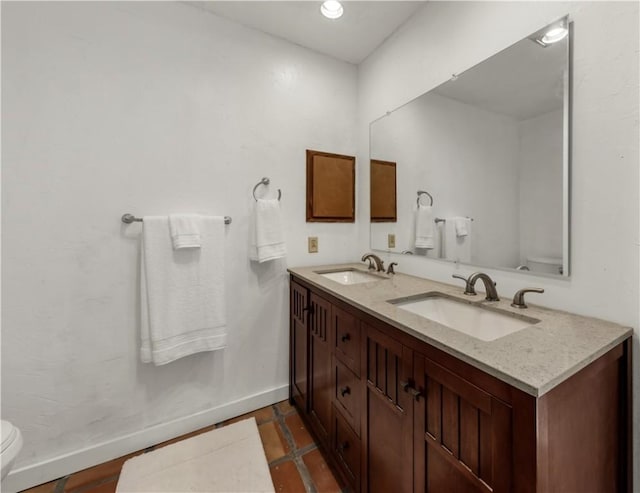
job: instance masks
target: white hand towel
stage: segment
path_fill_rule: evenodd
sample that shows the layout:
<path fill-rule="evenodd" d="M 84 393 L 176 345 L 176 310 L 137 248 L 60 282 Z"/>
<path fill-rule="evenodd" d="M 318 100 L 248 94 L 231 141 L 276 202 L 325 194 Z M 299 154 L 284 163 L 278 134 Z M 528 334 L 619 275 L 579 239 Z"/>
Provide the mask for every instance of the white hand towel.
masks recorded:
<path fill-rule="evenodd" d="M 465 236 L 458 236 L 457 233 L 454 218 L 450 218 L 446 220 L 444 228 L 445 233 L 444 238 L 444 257 L 449 260 L 457 262 L 470 263 L 471 261 L 471 249 L 472 245 L 470 224 L 468 224 L 468 234 Z"/>
<path fill-rule="evenodd" d="M 435 234 L 434 221 L 432 207 L 419 204 L 416 211 L 415 220 L 415 247 L 420 248 L 433 249 L 435 246 Z"/>
<path fill-rule="evenodd" d="M 286 245 L 285 247 L 280 208 L 280 202 L 276 199 L 258 199 L 255 203 L 250 226 L 250 240 L 249 255 L 251 260 L 256 261 L 260 263 L 284 257 L 286 256 Z"/>
<path fill-rule="evenodd" d="M 184 248 L 201 248 L 201 239 L 200 230 L 201 216 L 194 214 L 173 214 L 169 216 L 170 233 L 173 243 L 173 248 L 177 250 Z"/>
<path fill-rule="evenodd" d="M 143 218 L 143 237 L 141 267 L 141 361 L 152 362 L 156 365 L 162 365 L 197 352 L 217 350 L 226 347 L 225 289 L 224 270 L 224 217 L 201 217 L 201 249 L 187 248 L 173 251 L 169 228 L 169 221 L 167 217 L 148 216 Z"/>
<path fill-rule="evenodd" d="M 453 221 L 455 225 L 456 235 L 458 237 L 463 237 L 469 235 L 469 229 L 470 219 L 466 217 L 462 217 L 458 216 L 453 218 Z"/>

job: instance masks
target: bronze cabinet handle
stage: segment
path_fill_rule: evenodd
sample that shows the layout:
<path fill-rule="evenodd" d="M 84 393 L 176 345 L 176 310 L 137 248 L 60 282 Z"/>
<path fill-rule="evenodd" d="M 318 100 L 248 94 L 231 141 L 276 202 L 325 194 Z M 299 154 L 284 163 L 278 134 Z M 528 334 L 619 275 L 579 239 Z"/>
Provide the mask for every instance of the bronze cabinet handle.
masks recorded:
<path fill-rule="evenodd" d="M 422 392 L 418 390 L 413 386 L 413 382 L 409 381 L 400 381 L 400 385 L 404 391 L 411 394 L 413 398 L 415 398 L 417 402 L 422 395 Z"/>
<path fill-rule="evenodd" d="M 349 449 L 349 442 L 347 441 L 345 441 L 337 445 L 337 450 L 341 453 Z"/>
<path fill-rule="evenodd" d="M 348 333 L 344 333 L 346 334 L 342 335 L 341 340 L 342 342 L 346 342 L 350 340 L 350 334 Z"/>
<path fill-rule="evenodd" d="M 344 396 L 351 393 L 351 390 L 349 386 L 344 386 L 340 391 L 342 397 L 346 397 Z"/>

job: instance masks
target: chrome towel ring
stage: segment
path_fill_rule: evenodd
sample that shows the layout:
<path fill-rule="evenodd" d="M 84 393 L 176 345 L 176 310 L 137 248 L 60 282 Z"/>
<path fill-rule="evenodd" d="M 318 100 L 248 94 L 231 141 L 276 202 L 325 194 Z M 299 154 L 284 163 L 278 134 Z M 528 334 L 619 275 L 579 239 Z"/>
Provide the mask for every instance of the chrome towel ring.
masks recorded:
<path fill-rule="evenodd" d="M 417 193 L 418 197 L 417 198 L 417 205 L 420 205 L 420 199 L 422 195 L 426 195 L 429 197 L 430 201 L 430 206 L 433 206 L 433 197 L 426 191 L 422 190 L 418 190 Z"/>
<path fill-rule="evenodd" d="M 260 182 L 259 182 L 254 186 L 253 191 L 253 196 L 256 201 L 258 200 L 255 194 L 257 188 L 261 185 L 269 185 L 270 181 L 271 180 L 267 177 L 263 177 Z M 280 201 L 282 195 L 280 189 L 278 189 L 278 200 Z"/>

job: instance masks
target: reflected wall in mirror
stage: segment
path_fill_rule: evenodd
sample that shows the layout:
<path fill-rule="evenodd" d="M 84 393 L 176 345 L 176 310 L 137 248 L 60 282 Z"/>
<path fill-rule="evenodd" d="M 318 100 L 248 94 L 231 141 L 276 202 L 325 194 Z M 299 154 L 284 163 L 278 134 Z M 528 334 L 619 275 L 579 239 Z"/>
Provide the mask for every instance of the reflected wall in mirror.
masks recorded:
<path fill-rule="evenodd" d="M 553 44 L 540 42 L 541 35 L 560 23 L 569 28 L 568 20 L 564 18 L 515 44 L 372 123 L 370 127 L 370 155 L 372 160 L 397 162 L 397 222 L 390 223 L 371 222 L 371 248 L 487 267 L 518 270 L 534 273 L 569 276 L 569 135 L 570 35 Z M 416 233 L 421 238 L 432 236 L 431 248 L 416 248 Z M 427 191 L 434 199 L 430 208 L 428 200 L 416 200 L 418 190 Z M 389 249 L 387 240 L 389 234 L 395 234 L 396 247 Z"/>
<path fill-rule="evenodd" d="M 370 163 L 370 218 L 371 222 L 397 222 L 396 178 L 396 162 L 374 160 L 372 159 Z"/>

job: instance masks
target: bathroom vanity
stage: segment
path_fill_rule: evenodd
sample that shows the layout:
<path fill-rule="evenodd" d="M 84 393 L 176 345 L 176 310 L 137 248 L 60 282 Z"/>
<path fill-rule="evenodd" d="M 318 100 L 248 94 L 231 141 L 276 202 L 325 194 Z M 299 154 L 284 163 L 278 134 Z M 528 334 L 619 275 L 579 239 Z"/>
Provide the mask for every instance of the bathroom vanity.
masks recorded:
<path fill-rule="evenodd" d="M 361 264 L 290 269 L 290 398 L 316 436 L 328 461 L 354 492 L 548 492 L 631 491 L 631 329 L 608 322 L 534 306 L 522 311 L 511 307 L 507 296 L 498 302 L 482 303 L 483 296 L 464 297 L 461 288 L 401 274 L 390 276 L 368 272 Z M 482 309 L 521 323 L 511 333 L 487 340 L 450 328 L 406 307 L 409 302 L 432 297 L 471 306 L 490 305 Z"/>

